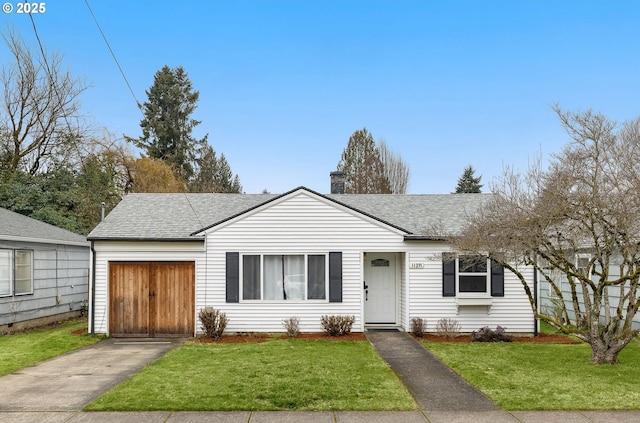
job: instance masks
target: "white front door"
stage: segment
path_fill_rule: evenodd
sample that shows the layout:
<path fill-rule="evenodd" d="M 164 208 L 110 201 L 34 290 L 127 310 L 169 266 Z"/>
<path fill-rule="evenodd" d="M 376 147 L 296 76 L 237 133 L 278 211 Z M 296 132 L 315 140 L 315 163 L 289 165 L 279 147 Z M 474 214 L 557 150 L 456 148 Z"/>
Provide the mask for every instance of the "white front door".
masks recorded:
<path fill-rule="evenodd" d="M 365 299 L 364 312 L 365 323 L 374 324 L 396 324 L 396 266 L 394 253 L 367 253 L 365 256 L 364 271 L 365 281 L 363 286 Z"/>

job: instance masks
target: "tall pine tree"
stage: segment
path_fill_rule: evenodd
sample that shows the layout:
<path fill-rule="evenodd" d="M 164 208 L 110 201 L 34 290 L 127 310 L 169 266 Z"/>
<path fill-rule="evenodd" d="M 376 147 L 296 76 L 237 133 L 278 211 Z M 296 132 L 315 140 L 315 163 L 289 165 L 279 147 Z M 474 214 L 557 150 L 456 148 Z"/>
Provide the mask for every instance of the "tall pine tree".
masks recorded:
<path fill-rule="evenodd" d="M 149 100 L 142 105 L 144 117 L 140 123 L 142 130 L 142 137 L 134 141 L 137 146 L 145 150 L 148 157 L 162 160 L 169 164 L 183 182 L 188 182 L 194 175 L 194 165 L 200 149 L 206 142 L 207 136 L 200 140 L 193 137 L 192 131 L 201 122 L 190 117 L 196 108 L 199 97 L 199 92 L 194 90 L 191 82 L 187 74 L 181 66 L 174 69 L 165 66 L 154 75 L 154 83 L 146 93 Z"/>

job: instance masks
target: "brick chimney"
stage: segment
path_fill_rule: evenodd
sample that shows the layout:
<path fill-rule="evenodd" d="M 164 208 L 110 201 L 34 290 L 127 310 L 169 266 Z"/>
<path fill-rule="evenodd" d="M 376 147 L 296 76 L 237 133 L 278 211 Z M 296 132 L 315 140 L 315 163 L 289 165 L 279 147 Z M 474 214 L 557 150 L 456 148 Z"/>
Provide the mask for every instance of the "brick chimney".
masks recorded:
<path fill-rule="evenodd" d="M 330 172 L 331 184 L 331 194 L 345 194 L 345 173 L 341 171 L 334 171 Z"/>

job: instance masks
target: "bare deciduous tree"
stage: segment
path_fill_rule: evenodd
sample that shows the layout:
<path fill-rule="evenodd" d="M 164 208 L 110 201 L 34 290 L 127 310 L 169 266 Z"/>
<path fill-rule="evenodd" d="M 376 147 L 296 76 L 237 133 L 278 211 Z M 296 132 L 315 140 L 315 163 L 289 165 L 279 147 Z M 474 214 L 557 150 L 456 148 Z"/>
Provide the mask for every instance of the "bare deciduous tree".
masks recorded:
<path fill-rule="evenodd" d="M 640 119 L 625 123 L 619 131 L 616 124 L 604 116 L 590 111 L 579 113 L 564 112 L 556 106 L 555 111 L 572 140 L 560 154 L 554 155 L 548 169 L 543 170 L 539 163 L 523 174 L 508 169 L 502 179 L 492 187 L 493 196 L 472 220 L 461 236 L 451 238 L 459 250 L 487 254 L 510 270 L 520 279 L 537 317 L 566 333 L 571 334 L 590 344 L 593 363 L 616 363 L 620 352 L 640 331 L 632 328 L 632 321 L 640 306 L 638 289 L 640 274 L 640 155 Z M 558 299 L 556 313 L 536 310 L 533 291 L 523 275 L 521 264 L 533 266 L 543 276 Z M 568 284 L 569 290 L 561 290 L 561 283 Z"/>
<path fill-rule="evenodd" d="M 62 56 L 55 53 L 46 56 L 32 52 L 18 35 L 11 33 L 2 35 L 11 58 L 3 67 L 0 82 L 2 86 L 2 101 L 0 113 L 0 163 L 3 169 L 10 172 L 21 168 L 33 175 L 46 164 L 46 160 L 55 156 L 62 156 L 79 141 L 83 138 L 83 128 L 78 114 L 79 106 L 78 97 L 87 88 L 82 82 L 63 69 Z"/>
<path fill-rule="evenodd" d="M 385 141 L 381 139 L 379 142 L 379 149 L 380 157 L 386 177 L 390 185 L 391 193 L 396 194 L 405 194 L 408 188 L 409 180 L 409 167 L 400 155 L 394 153 L 388 146 Z"/>

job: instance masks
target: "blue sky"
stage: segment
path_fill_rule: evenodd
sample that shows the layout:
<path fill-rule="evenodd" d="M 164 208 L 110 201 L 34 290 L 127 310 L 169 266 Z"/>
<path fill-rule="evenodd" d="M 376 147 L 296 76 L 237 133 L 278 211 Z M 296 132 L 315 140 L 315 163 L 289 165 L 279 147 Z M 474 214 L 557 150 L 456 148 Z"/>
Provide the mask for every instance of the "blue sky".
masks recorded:
<path fill-rule="evenodd" d="M 329 172 L 334 170 L 351 133 L 366 126 L 376 140 L 382 139 L 409 164 L 411 174 L 409 193 L 452 193 L 465 166 L 473 165 L 487 187 L 507 164 L 523 170 L 536 154 L 546 157 L 559 151 L 569 141 L 550 105 L 557 104 L 570 111 L 597 110 L 620 122 L 640 116 L 640 1 L 478 1 L 314 1 L 152 1 L 88 0 L 137 97 L 142 103 L 156 73 L 163 65 L 184 67 L 201 99 L 193 117 L 202 121 L 194 135 L 209 134 L 209 142 L 217 151 L 225 154 L 247 193 L 284 192 L 301 185 L 324 193 L 329 189 Z M 82 95 L 82 110 L 98 128 L 105 128 L 116 136 L 139 136 L 141 115 L 83 0 L 46 1 L 46 12 L 33 17 L 45 49 L 61 51 L 71 72 L 92 86 Z M 15 11 L 1 14 L 3 30 L 12 25 L 30 43 L 35 37 L 29 16 Z M 0 60 L 7 61 L 6 47 L 0 46 Z"/>

